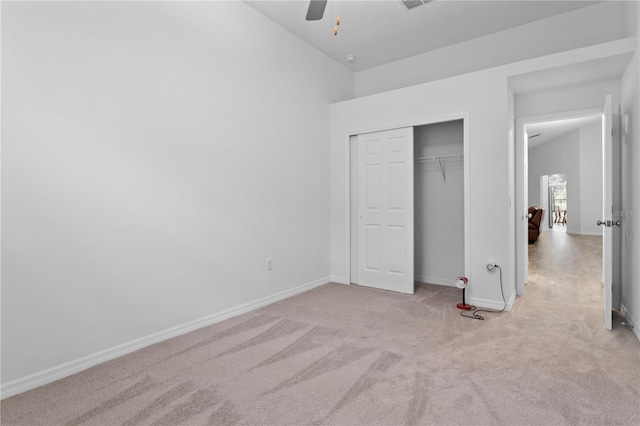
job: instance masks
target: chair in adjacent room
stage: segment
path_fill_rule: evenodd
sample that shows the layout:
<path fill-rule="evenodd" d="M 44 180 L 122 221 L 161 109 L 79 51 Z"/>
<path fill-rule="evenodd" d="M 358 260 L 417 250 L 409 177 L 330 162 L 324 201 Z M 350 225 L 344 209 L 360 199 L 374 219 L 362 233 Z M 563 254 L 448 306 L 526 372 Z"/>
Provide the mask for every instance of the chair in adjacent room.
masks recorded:
<path fill-rule="evenodd" d="M 539 236 L 541 231 L 540 227 L 544 216 L 544 209 L 537 206 L 531 206 L 528 210 L 529 215 L 528 232 L 528 236 L 529 244 L 532 244 L 536 242 Z"/>

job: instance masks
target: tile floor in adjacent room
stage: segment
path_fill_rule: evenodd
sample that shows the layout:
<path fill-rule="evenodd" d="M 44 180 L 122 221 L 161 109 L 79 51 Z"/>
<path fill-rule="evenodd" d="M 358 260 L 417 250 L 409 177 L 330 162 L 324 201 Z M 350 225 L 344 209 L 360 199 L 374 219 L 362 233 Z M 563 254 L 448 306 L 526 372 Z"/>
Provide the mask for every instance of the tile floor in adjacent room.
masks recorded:
<path fill-rule="evenodd" d="M 593 306 L 602 306 L 603 301 L 602 274 L 602 236 L 568 234 L 564 232 L 544 231 L 534 245 L 529 245 L 529 280 L 525 289 L 527 297 L 532 297 Z"/>

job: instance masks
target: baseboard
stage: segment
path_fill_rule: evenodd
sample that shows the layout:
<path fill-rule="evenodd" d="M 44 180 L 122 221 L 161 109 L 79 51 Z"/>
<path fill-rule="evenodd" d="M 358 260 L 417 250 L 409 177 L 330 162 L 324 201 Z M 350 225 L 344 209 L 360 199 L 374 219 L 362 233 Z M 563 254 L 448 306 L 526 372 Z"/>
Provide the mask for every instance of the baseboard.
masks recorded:
<path fill-rule="evenodd" d="M 435 277 L 426 276 L 422 275 L 415 275 L 414 280 L 417 282 L 439 285 L 448 286 L 455 286 L 455 280 Z"/>
<path fill-rule="evenodd" d="M 624 304 L 622 304 L 621 307 L 621 312 L 623 316 L 630 325 L 633 325 L 632 331 L 640 341 L 640 329 L 638 325 L 639 324 L 640 324 L 633 316 L 629 310 L 628 310 Z"/>
<path fill-rule="evenodd" d="M 577 232 L 570 232 L 566 231 L 567 234 L 573 235 L 577 235 L 596 236 L 602 236 L 602 232 L 581 232 L 583 231 Z"/>
<path fill-rule="evenodd" d="M 502 300 L 498 301 L 485 299 L 473 298 L 474 297 L 469 298 L 467 303 L 474 305 L 479 308 L 489 309 L 494 310 L 502 310 L 504 306 L 506 311 L 511 311 L 517 294 L 513 292 L 509 300 L 506 301 L 506 307 Z"/>
<path fill-rule="evenodd" d="M 330 279 L 330 281 L 334 283 L 345 284 L 350 284 L 347 279 L 346 277 L 335 276 L 331 276 Z"/>
<path fill-rule="evenodd" d="M 293 288 L 207 316 L 175 327 L 134 340 L 58 366 L 24 377 L 2 385 L 0 389 L 0 399 L 4 399 L 64 378 L 99 364 L 141 349 L 148 346 L 225 320 L 251 311 L 333 281 L 328 276 Z"/>

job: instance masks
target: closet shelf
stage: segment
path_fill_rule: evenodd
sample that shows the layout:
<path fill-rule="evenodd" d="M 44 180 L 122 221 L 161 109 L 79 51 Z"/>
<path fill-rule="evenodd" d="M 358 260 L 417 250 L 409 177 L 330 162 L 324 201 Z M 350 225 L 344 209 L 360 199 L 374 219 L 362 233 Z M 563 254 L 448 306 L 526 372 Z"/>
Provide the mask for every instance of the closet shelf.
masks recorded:
<path fill-rule="evenodd" d="M 443 178 L 443 182 L 446 182 L 446 168 L 449 167 L 452 169 L 457 169 L 461 167 L 463 163 L 464 155 L 443 155 L 445 156 L 423 157 L 417 157 L 413 160 L 418 163 L 424 163 L 423 168 L 426 170 L 440 170 Z"/>

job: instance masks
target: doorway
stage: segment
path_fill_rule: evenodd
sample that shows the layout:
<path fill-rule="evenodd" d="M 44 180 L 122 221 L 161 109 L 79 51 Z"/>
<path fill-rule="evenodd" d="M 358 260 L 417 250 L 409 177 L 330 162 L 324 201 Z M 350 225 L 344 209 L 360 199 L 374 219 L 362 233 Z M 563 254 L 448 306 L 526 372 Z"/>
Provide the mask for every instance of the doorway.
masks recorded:
<path fill-rule="evenodd" d="M 369 193 L 381 194 L 380 200 L 400 200 L 397 190 L 387 195 L 377 189 L 378 180 L 362 170 L 378 171 L 379 167 L 375 164 L 366 164 L 361 150 L 367 150 L 377 156 L 379 144 L 371 142 L 378 139 L 378 133 L 385 137 L 385 130 L 349 136 L 350 187 L 349 191 L 350 283 L 413 294 L 414 281 L 425 281 L 434 284 L 454 286 L 457 276 L 468 274 L 469 266 L 468 221 L 470 216 L 465 208 L 468 203 L 468 166 L 464 160 L 468 147 L 468 120 L 466 114 L 411 125 L 412 147 L 410 161 L 404 161 L 405 166 L 410 168 L 410 182 L 403 182 L 405 191 L 402 197 L 407 198 L 406 206 L 411 206 L 412 217 L 400 233 L 400 228 L 384 230 L 370 220 L 365 224 L 368 207 L 372 204 L 366 197 Z M 384 234 L 400 236 L 405 232 L 411 234 L 412 243 L 401 257 L 412 261 L 406 266 L 398 268 L 398 249 L 392 251 L 392 256 L 384 259 L 389 247 L 378 247 L 378 242 L 385 244 L 379 236 Z M 432 243 L 440 241 L 440 249 L 453 243 L 457 259 L 443 259 L 435 265 L 451 264 L 447 272 L 434 268 L 433 257 L 440 255 Z M 448 237 L 436 236 L 434 232 L 446 232 L 447 227 L 435 228 L 427 223 L 427 216 L 437 225 L 437 214 L 458 218 L 448 228 L 453 231 Z M 377 283 L 366 276 L 372 272 L 376 275 L 379 266 L 390 265 L 395 262 L 397 272 L 389 271 L 393 276 L 384 278 Z M 411 289 L 389 288 L 389 284 L 396 279 L 398 270 L 407 270 Z M 373 181 L 377 190 L 373 191 L 367 185 Z M 374 237 L 375 245 L 365 240 L 369 237 Z M 425 233 L 431 233 L 431 238 L 425 238 Z M 451 143 L 454 138 L 458 143 Z"/>
<path fill-rule="evenodd" d="M 541 181 L 543 186 L 541 186 L 541 201 L 544 202 L 543 208 L 548 212 L 543 230 L 547 229 L 558 232 L 566 232 L 567 218 L 568 213 L 567 206 L 567 179 L 565 173 L 557 173 L 549 175 L 543 175 Z"/>
<path fill-rule="evenodd" d="M 591 109 L 517 119 L 516 125 L 516 213 L 516 224 L 516 291 L 518 296 L 525 296 L 525 285 L 528 281 L 529 207 L 546 204 L 539 183 L 544 177 L 559 172 L 566 175 L 567 204 L 566 209 L 572 216 L 567 218 L 567 232 L 580 234 L 582 214 L 570 213 L 580 211 L 581 202 L 580 167 L 580 137 L 576 132 L 582 124 L 594 124 L 596 120 L 602 120 L 603 111 L 599 109 Z M 602 188 L 602 174 L 596 186 Z M 546 207 L 545 217 L 553 216 Z M 592 217 L 594 225 L 597 217 Z M 602 215 L 600 210 L 597 215 Z M 600 162 L 598 169 L 602 167 Z"/>
<path fill-rule="evenodd" d="M 563 113 L 551 115 L 518 119 L 516 129 L 516 161 L 519 171 L 516 175 L 516 186 L 520 196 L 516 211 L 523 211 L 531 200 L 541 201 L 541 194 L 530 199 L 531 193 L 536 192 L 542 186 L 538 182 L 544 182 L 544 176 L 558 170 L 565 170 L 566 178 L 563 185 L 559 182 L 549 190 L 557 199 L 565 198 L 566 208 L 555 214 L 562 224 L 566 219 L 566 233 L 578 235 L 600 235 L 602 248 L 602 294 L 605 328 L 611 329 L 612 275 L 612 236 L 610 219 L 612 190 L 612 127 L 611 96 L 606 96 L 604 109 Z M 518 219 L 523 226 L 516 233 L 516 246 L 517 294 L 522 297 L 525 293 L 525 285 L 529 279 L 529 247 L 526 243 L 527 214 Z M 557 143 L 543 148 L 529 149 L 532 138 L 556 129 L 562 130 L 559 135 L 555 134 L 551 141 Z M 580 139 L 588 133 L 581 129 L 590 125 L 597 128 L 587 143 Z M 566 132 L 567 126 L 574 126 L 570 133 Z M 549 206 L 553 207 L 554 200 L 549 199 Z M 571 212 L 567 218 L 564 212 Z M 541 138 L 535 141 L 540 144 Z"/>

